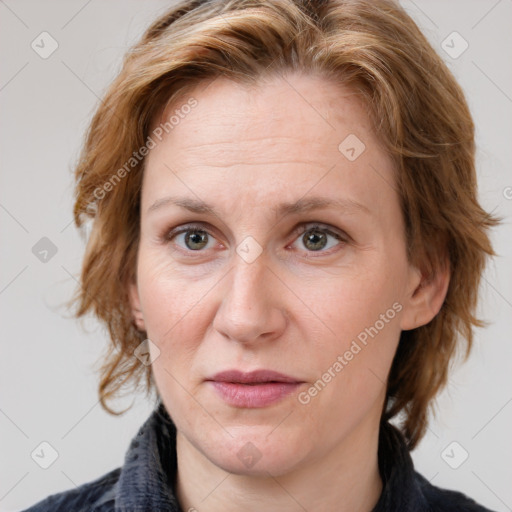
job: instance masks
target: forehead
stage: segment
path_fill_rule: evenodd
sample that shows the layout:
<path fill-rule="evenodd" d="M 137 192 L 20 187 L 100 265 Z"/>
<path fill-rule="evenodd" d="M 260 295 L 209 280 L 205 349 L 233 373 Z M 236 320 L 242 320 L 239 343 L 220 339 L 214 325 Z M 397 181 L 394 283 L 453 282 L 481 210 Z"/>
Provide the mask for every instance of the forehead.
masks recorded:
<path fill-rule="evenodd" d="M 357 133 L 371 144 L 380 143 L 373 135 L 366 108 L 357 94 L 348 88 L 319 76 L 295 73 L 270 76 L 251 86 L 241 84 L 222 77 L 200 84 L 177 98 L 153 122 L 153 128 L 173 118 L 175 123 L 169 131 L 167 139 L 172 139 L 176 148 L 192 150 L 201 144 L 203 153 L 209 151 L 209 146 L 225 144 L 226 151 L 233 142 L 246 144 L 252 141 L 265 145 L 263 149 L 272 149 L 274 138 L 289 139 L 292 143 L 298 139 L 307 139 L 309 144 L 333 147 L 339 157 L 338 144 L 346 133 Z M 179 115 L 182 108 L 192 98 L 198 104 L 184 115 Z M 189 142 L 190 132 L 193 131 L 194 139 Z"/>
<path fill-rule="evenodd" d="M 275 196 L 279 195 L 279 201 L 297 199 L 297 193 L 303 193 L 313 186 L 316 192 L 329 192 L 332 197 L 338 188 L 362 203 L 374 204 L 391 198 L 372 189 L 383 185 L 383 179 L 392 184 L 392 167 L 372 129 L 364 104 L 351 90 L 320 77 L 295 74 L 270 78 L 254 86 L 241 85 L 225 78 L 199 84 L 196 88 L 183 95 L 154 120 L 153 129 L 173 117 L 178 120 L 149 154 L 146 161 L 143 192 L 143 205 L 161 197 L 164 189 L 171 193 L 176 186 L 182 188 L 188 184 L 194 189 L 189 191 L 201 196 L 214 189 L 219 200 L 233 198 L 233 188 L 250 188 L 254 196 L 267 203 Z M 191 99 L 196 102 L 194 108 L 179 109 Z"/>

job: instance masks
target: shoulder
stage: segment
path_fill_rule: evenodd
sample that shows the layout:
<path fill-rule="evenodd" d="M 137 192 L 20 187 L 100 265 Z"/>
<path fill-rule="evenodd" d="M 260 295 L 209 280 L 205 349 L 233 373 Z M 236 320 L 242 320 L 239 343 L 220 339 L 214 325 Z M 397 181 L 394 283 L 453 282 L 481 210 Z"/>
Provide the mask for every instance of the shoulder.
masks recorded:
<path fill-rule="evenodd" d="M 457 491 L 440 488 L 433 485 L 424 477 L 415 471 L 415 479 L 421 490 L 432 512 L 494 512 L 479 504 L 469 497 L 462 493 Z"/>
<path fill-rule="evenodd" d="M 102 476 L 95 480 L 86 483 L 76 488 L 51 495 L 35 504 L 22 512 L 68 512 L 72 510 L 74 512 L 105 512 L 114 509 L 115 485 L 119 478 L 121 468 L 117 468 Z"/>

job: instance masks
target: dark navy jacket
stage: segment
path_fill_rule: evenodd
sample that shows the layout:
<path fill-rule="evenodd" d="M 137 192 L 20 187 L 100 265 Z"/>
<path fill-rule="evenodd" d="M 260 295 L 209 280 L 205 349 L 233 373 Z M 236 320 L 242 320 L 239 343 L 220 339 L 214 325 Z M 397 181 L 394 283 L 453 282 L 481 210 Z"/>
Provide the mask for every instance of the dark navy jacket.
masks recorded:
<path fill-rule="evenodd" d="M 174 483 L 176 472 L 175 427 L 161 401 L 133 439 L 126 454 L 124 465 L 95 480 L 73 489 L 52 495 L 29 508 L 25 512 L 184 512 L 180 507 L 174 492 Z M 461 493 L 435 487 L 413 469 L 413 463 L 402 435 L 394 426 L 386 423 L 381 425 L 378 456 L 380 473 L 383 481 L 383 492 L 373 512 L 491 512 Z"/>

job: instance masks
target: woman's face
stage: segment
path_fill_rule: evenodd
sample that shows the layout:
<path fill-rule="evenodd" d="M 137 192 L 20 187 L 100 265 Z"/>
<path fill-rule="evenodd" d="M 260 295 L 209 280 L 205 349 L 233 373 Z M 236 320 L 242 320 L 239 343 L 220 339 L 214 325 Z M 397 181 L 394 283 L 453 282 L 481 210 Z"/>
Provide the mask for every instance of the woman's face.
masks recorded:
<path fill-rule="evenodd" d="M 137 267 L 137 283 L 130 288 L 132 307 L 140 310 L 137 324 L 149 334 L 153 373 L 162 401 L 176 424 L 182 440 L 215 465 L 235 473 L 280 475 L 361 445 L 376 433 L 385 395 L 385 384 L 401 331 L 427 322 L 414 297 L 422 275 L 406 259 L 404 226 L 390 162 L 372 131 L 364 108 L 350 91 L 316 77 L 294 74 L 250 89 L 223 78 L 202 85 L 192 93 L 197 103 L 192 109 L 176 104 L 157 121 L 166 122 L 176 109 L 182 114 L 147 156 L 141 200 L 141 233 Z M 248 374 L 259 370 L 280 373 Z"/>

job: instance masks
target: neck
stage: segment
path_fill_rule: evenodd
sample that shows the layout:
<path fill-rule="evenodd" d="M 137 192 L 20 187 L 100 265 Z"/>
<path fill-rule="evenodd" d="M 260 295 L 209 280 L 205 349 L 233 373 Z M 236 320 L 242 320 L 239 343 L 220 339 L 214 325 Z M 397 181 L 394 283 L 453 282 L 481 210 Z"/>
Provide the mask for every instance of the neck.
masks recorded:
<path fill-rule="evenodd" d="M 283 512 L 303 510 L 317 510 L 343 512 L 371 512 L 376 504 L 382 491 L 382 484 L 378 467 L 378 441 L 379 423 L 362 425 L 334 449 L 320 459 L 305 463 L 299 468 L 277 477 L 271 476 L 236 475 L 219 468 L 200 452 L 178 431 L 176 444 L 178 463 L 176 482 L 176 494 L 183 510 L 207 512 L 233 512 L 241 510 L 252 512 L 271 509 Z"/>

